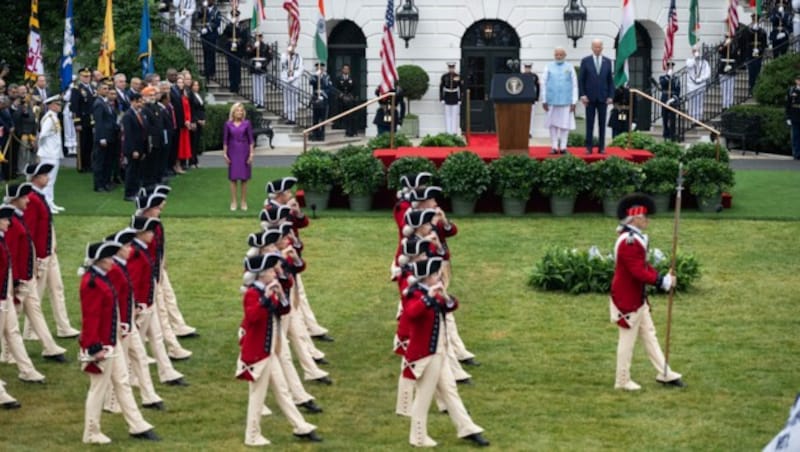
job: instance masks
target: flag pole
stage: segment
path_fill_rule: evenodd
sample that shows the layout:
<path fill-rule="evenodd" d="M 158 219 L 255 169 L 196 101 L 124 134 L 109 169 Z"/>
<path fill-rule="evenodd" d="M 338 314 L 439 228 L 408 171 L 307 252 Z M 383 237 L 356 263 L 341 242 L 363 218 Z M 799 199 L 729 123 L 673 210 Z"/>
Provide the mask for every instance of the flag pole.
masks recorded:
<path fill-rule="evenodd" d="M 679 171 L 676 183 L 676 197 L 674 215 L 673 235 L 671 255 L 670 274 L 674 277 L 675 273 L 678 237 L 682 199 L 683 183 L 683 177 L 682 164 L 679 164 Z M 676 285 L 674 281 L 669 293 L 667 311 L 666 341 L 665 344 L 665 356 L 663 372 L 665 380 L 668 373 L 668 367 L 670 352 L 671 338 L 672 312 L 674 296 Z"/>

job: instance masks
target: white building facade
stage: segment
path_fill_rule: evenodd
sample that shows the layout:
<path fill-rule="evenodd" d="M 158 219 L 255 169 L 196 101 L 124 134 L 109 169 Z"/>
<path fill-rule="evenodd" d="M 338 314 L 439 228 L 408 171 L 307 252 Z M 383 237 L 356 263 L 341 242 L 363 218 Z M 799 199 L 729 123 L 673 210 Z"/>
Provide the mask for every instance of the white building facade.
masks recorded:
<path fill-rule="evenodd" d="M 622 16 L 622 0 L 584 0 L 588 18 L 584 35 L 575 48 L 566 35 L 562 12 L 570 0 L 415 0 L 419 15 L 416 37 L 409 42 L 409 48 L 395 33 L 396 65 L 414 64 L 422 67 L 430 75 L 430 87 L 422 100 L 412 102 L 411 111 L 420 116 L 420 135 L 444 131 L 443 108 L 439 102 L 439 82 L 448 61 L 457 61 L 457 68 L 470 91 L 471 131 L 494 131 L 493 108 L 488 98 L 492 74 L 520 70 L 512 62 L 531 63 L 538 74 L 552 58 L 554 48 L 560 46 L 568 49 L 567 61 L 577 65 L 581 58 L 589 54 L 592 39 L 601 39 L 604 44 L 604 54 L 613 60 L 615 43 Z M 360 100 L 371 98 L 381 79 L 379 57 L 387 0 L 325 0 L 329 48 L 328 71 L 334 77 L 342 63 L 351 64 L 354 75 L 362 86 Z M 632 87 L 647 88 L 651 76 L 660 76 L 669 0 L 630 0 L 634 3 L 639 49 L 630 62 Z M 702 42 L 716 43 L 724 39 L 728 0 L 701 0 L 699 37 Z M 315 64 L 314 41 L 317 0 L 300 0 L 302 22 L 298 50 L 304 58 L 307 71 Z M 287 42 L 286 13 L 279 2 L 269 2 L 266 9 L 268 19 L 261 27 L 268 41 L 278 41 L 282 50 Z M 674 61 L 680 69 L 691 52 L 688 40 L 689 0 L 676 0 L 680 28 L 675 39 Z M 546 136 L 547 132 L 542 126 L 544 115 L 539 105 L 536 114 L 536 136 Z M 739 6 L 739 17 L 743 25 L 749 22 L 749 9 Z M 367 136 L 376 134 L 371 122 L 372 109 L 366 120 Z M 466 105 L 462 105 L 462 129 L 466 129 Z M 395 0 L 395 10 L 404 0 Z"/>

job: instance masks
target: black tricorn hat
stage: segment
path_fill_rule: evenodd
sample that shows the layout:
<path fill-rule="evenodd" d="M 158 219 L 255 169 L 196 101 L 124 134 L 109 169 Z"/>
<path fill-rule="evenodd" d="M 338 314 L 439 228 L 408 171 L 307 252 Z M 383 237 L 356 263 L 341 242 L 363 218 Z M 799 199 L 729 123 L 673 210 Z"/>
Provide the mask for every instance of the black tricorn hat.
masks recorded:
<path fill-rule="evenodd" d="M 407 174 L 400 177 L 401 184 L 404 188 L 415 189 L 421 185 L 425 185 L 429 183 L 432 177 L 432 174 L 428 172 L 422 172 L 415 174 Z"/>
<path fill-rule="evenodd" d="M 413 228 L 417 228 L 421 226 L 426 223 L 430 223 L 433 219 L 437 212 L 433 209 L 425 209 L 423 210 L 411 210 L 407 211 L 404 217 L 405 224 Z"/>
<path fill-rule="evenodd" d="M 297 178 L 291 177 L 284 177 L 284 178 L 268 182 L 266 185 L 265 190 L 267 194 L 283 192 L 288 190 L 292 188 L 297 181 Z"/>
<path fill-rule="evenodd" d="M 430 250 L 432 243 L 430 240 L 411 237 L 413 238 L 404 238 L 401 243 L 402 245 L 402 254 L 409 256 L 416 256 L 421 254 L 426 253 Z"/>
<path fill-rule="evenodd" d="M 440 270 L 444 259 L 438 257 L 434 257 L 425 260 L 416 262 L 413 265 L 414 276 L 417 278 L 422 278 L 427 277 L 436 273 Z"/>
<path fill-rule="evenodd" d="M 3 204 L 1 205 L 0 206 L 0 219 L 10 219 L 13 215 L 15 211 L 16 210 L 14 206 L 7 204 Z"/>
<path fill-rule="evenodd" d="M 54 169 L 54 165 L 47 163 L 32 164 L 25 165 L 24 172 L 25 175 L 31 178 L 43 174 L 48 174 Z"/>
<path fill-rule="evenodd" d="M 138 209 L 148 209 L 159 206 L 166 200 L 166 196 L 162 194 L 158 193 L 153 193 L 148 195 L 141 195 L 136 198 L 136 205 Z"/>
<path fill-rule="evenodd" d="M 244 267 L 246 271 L 253 273 L 259 273 L 275 266 L 280 261 L 281 257 L 280 254 L 270 253 L 244 259 Z"/>
<path fill-rule="evenodd" d="M 140 216 L 132 216 L 130 227 L 134 229 L 138 232 L 154 231 L 160 222 L 159 218 Z"/>
<path fill-rule="evenodd" d="M 114 256 L 122 246 L 119 242 L 111 241 L 104 241 L 91 244 L 88 245 L 86 251 L 86 256 L 87 260 L 94 261 Z"/>
<path fill-rule="evenodd" d="M 121 230 L 107 237 L 106 236 L 106 241 L 110 241 L 117 242 L 123 245 L 130 243 L 136 236 L 137 230 L 132 228 L 125 228 Z"/>
<path fill-rule="evenodd" d="M 285 205 L 281 205 L 274 202 L 269 202 L 265 208 L 260 212 L 260 221 L 264 222 L 275 223 L 289 216 L 291 208 Z"/>
<path fill-rule="evenodd" d="M 435 198 L 442 195 L 442 188 L 437 186 L 429 186 L 424 188 L 417 188 L 412 194 L 411 199 L 414 201 L 422 201 Z"/>
<path fill-rule="evenodd" d="M 26 195 L 30 193 L 33 189 L 32 184 L 27 182 L 19 184 L 10 184 L 6 185 L 6 197 L 9 199 L 15 199 Z"/>
<path fill-rule="evenodd" d="M 649 196 L 642 193 L 634 193 L 625 196 L 620 201 L 617 207 L 617 215 L 618 219 L 623 220 L 629 217 L 639 215 L 651 215 L 656 212 L 654 200 Z"/>

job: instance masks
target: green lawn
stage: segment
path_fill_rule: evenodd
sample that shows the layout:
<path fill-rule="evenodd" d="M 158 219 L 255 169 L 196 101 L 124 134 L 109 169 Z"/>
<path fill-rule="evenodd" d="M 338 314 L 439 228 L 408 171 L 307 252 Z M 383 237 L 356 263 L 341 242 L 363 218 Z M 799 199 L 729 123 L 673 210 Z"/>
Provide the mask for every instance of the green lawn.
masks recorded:
<path fill-rule="evenodd" d="M 675 297 L 672 362 L 690 386 L 681 392 L 657 387 L 654 372 L 639 346 L 631 372 L 644 389 L 635 395 L 613 391 L 616 328 L 608 322 L 607 296 L 535 292 L 524 285 L 532 267 L 550 245 L 611 248 L 616 221 L 595 214 L 558 220 L 538 215 L 512 220 L 493 215 L 456 220 L 461 232 L 452 241 L 454 280 L 451 292 L 460 297 L 459 328 L 466 343 L 484 365 L 472 370 L 474 385 L 458 388 L 469 410 L 497 450 L 752 450 L 762 448 L 782 426 L 798 388 L 800 285 L 797 278 L 800 222 L 730 219 L 740 214 L 733 210 L 709 219 L 698 215 L 681 223 L 681 250 L 698 256 L 704 273 L 693 291 Z M 328 355 L 334 386 L 306 385 L 326 412 L 308 417 L 326 440 L 319 447 L 297 443 L 270 395 L 268 402 L 276 414 L 263 420 L 264 435 L 280 450 L 406 450 L 409 420 L 393 415 L 399 359 L 390 352 L 397 300 L 396 286 L 388 281 L 388 265 L 395 247 L 396 230 L 389 214 L 360 216 L 339 212 L 319 219 L 303 232 L 309 269 L 303 277 L 317 317 L 337 340 L 320 346 Z M 236 332 L 241 315 L 240 275 L 246 234 L 259 228 L 254 212 L 233 214 L 227 210 L 224 172 L 205 169 L 179 180 L 164 217 L 169 239 L 169 271 L 185 316 L 202 336 L 182 342 L 195 356 L 176 365 L 193 385 L 185 389 L 156 385 L 169 411 L 143 413 L 165 440 L 156 447 L 129 439 L 121 416 L 104 414 L 104 430 L 121 450 L 242 450 L 247 385 L 233 378 L 237 348 Z M 7 389 L 23 403 L 22 410 L 1 414 L 0 447 L 5 450 L 82 450 L 83 405 L 89 379 L 78 370 L 75 341 L 63 341 L 74 361 L 66 366 L 42 362 L 38 343 L 27 343 L 36 364 L 49 380 L 45 386 L 18 383 L 14 366 L 0 365 L 0 378 L 8 382 Z M 73 324 L 79 324 L 75 270 L 81 260 L 85 244 L 124 226 L 132 208 L 116 196 L 80 191 L 67 174 L 57 196 L 68 212 L 56 217 L 59 251 Z M 446 415 L 431 414 L 428 431 L 444 451 L 463 447 Z M 651 240 L 655 247 L 669 248 L 673 225 L 664 215 L 651 222 Z M 655 298 L 654 317 L 663 344 L 666 297 Z M 797 194 L 795 188 L 782 210 L 795 219 Z M 252 206 L 264 197 L 260 182 L 251 199 Z M 94 205 L 105 196 L 110 217 Z M 737 192 L 747 186 L 746 177 L 740 177 Z M 255 180 L 267 180 L 266 171 Z"/>

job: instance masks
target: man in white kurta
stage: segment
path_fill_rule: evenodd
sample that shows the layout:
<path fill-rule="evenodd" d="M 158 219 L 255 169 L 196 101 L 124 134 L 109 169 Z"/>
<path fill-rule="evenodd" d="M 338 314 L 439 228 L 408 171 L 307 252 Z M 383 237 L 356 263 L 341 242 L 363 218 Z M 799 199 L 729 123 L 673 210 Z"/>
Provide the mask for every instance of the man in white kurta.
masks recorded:
<path fill-rule="evenodd" d="M 688 59 L 686 63 L 687 71 L 687 92 L 688 114 L 699 121 L 703 121 L 704 104 L 706 89 L 706 85 L 711 76 L 710 64 L 702 58 L 699 50 L 696 47 L 693 52 L 693 57 Z"/>
<path fill-rule="evenodd" d="M 578 83 L 574 68 L 570 65 L 565 63 L 566 51 L 563 47 L 557 47 L 554 51 L 555 60 L 546 66 L 542 76 L 542 104 L 546 114 L 546 119 L 545 123 L 549 130 L 552 144 L 551 149 L 551 154 L 566 153 L 568 132 L 575 129 L 575 120 L 574 116 L 575 106 L 578 101 Z"/>
<path fill-rule="evenodd" d="M 62 100 L 61 96 L 54 96 L 46 99 L 47 107 L 47 111 L 40 121 L 40 131 L 38 137 L 38 146 L 37 155 L 39 158 L 39 163 L 53 164 L 53 168 L 49 175 L 49 180 L 45 187 L 42 189 L 53 213 L 58 213 L 66 209 L 55 204 L 54 199 L 54 189 L 63 153 L 62 154 L 61 122 L 58 117 L 62 107 Z"/>

